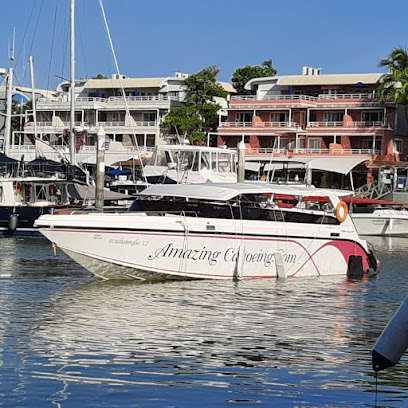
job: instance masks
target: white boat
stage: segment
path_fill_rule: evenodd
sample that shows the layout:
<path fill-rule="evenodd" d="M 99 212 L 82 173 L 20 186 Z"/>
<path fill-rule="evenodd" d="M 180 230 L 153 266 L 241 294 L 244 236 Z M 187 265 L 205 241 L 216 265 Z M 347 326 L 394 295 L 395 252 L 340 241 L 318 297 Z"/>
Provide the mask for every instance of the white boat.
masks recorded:
<path fill-rule="evenodd" d="M 390 201 L 361 198 L 345 198 L 344 201 L 350 206 L 350 214 L 358 232 L 361 235 L 396 236 L 408 236 L 408 212 L 406 209 L 406 204 L 398 203 Z"/>
<path fill-rule="evenodd" d="M 171 184 L 178 183 L 203 183 L 209 181 L 218 183 L 233 182 L 237 182 L 236 165 L 236 151 L 229 149 L 191 145 L 157 145 L 151 159 L 144 167 L 144 172 L 148 183 L 156 184 L 157 183 Z"/>
<path fill-rule="evenodd" d="M 157 185 L 146 188 L 128 212 L 116 213 L 96 213 L 42 216 L 34 223 L 46 237 L 89 271 L 103 278 L 129 278 L 144 279 L 156 276 L 220 279 L 245 279 L 312 276 L 354 273 L 362 274 L 377 267 L 377 260 L 366 242 L 359 237 L 352 221 L 344 210 L 345 204 L 334 194 L 328 190 L 313 189 L 314 202 L 301 199 L 310 194 L 306 189 L 264 184 L 231 183 L 227 184 L 206 183 L 185 185 L 177 184 Z M 274 201 L 275 194 L 295 196 L 298 204 L 291 208 L 279 208 Z"/>

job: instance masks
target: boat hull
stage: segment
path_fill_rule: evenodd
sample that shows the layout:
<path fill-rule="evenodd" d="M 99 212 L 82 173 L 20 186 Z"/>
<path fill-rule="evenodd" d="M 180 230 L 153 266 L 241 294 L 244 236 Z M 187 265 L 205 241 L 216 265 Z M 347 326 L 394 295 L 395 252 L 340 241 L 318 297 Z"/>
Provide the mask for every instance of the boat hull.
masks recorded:
<path fill-rule="evenodd" d="M 352 218 L 358 233 L 361 235 L 384 236 L 408 236 L 408 212 L 405 211 L 383 210 L 381 211 L 376 211 L 371 214 L 353 214 Z"/>
<path fill-rule="evenodd" d="M 132 222 L 126 227 L 109 230 L 96 221 L 95 227 L 81 228 L 81 218 L 86 216 L 74 216 L 76 227 L 71 226 L 61 227 L 50 225 L 48 229 L 40 222 L 41 231 L 46 237 L 92 273 L 103 278 L 121 278 L 126 277 L 149 278 L 153 275 L 190 278 L 219 279 L 249 279 L 347 274 L 350 256 L 361 256 L 363 268 L 366 272 L 370 268 L 367 251 L 360 242 L 352 239 L 332 238 L 331 233 L 319 234 L 319 230 L 308 232 L 309 236 L 304 236 L 307 231 L 298 231 L 303 227 L 298 225 L 285 226 L 285 230 L 279 230 L 271 223 L 260 222 L 256 225 L 252 222 L 246 225 L 240 222 L 221 222 L 215 223 L 213 219 L 203 219 L 197 218 L 190 222 L 184 217 L 128 217 Z M 121 224 L 126 224 L 126 217 L 116 217 Z M 43 216 L 39 221 L 46 220 Z"/>

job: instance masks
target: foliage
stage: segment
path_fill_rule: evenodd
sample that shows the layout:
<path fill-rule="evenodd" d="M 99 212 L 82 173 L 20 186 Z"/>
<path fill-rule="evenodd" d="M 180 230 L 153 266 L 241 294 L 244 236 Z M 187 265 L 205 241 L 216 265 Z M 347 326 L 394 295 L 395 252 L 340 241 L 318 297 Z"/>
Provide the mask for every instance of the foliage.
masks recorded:
<path fill-rule="evenodd" d="M 97 74 L 97 75 L 92 77 L 91 79 L 108 79 L 107 77 L 102 74 Z"/>
<path fill-rule="evenodd" d="M 184 106 L 172 108 L 170 112 L 166 116 L 163 123 L 166 128 L 171 131 L 175 131 L 178 136 L 182 136 L 186 138 L 188 134 L 192 133 L 194 130 L 198 129 L 202 126 L 202 122 L 201 118 L 197 114 L 197 110 L 195 105 L 184 105 Z"/>
<path fill-rule="evenodd" d="M 189 76 L 185 80 L 186 97 L 188 102 L 198 105 L 203 104 L 207 102 L 212 101 L 214 97 L 219 97 L 226 98 L 228 93 L 224 89 L 217 81 L 217 77 L 220 71 L 216 66 L 210 66 L 203 69 L 197 73 Z"/>
<path fill-rule="evenodd" d="M 189 140 L 191 144 L 203 143 L 206 139 L 206 133 L 212 130 L 215 130 L 218 125 L 218 111 L 222 107 L 214 102 L 214 97 L 226 97 L 227 93 L 217 81 L 217 77 L 220 71 L 216 66 L 210 66 L 186 78 L 185 83 L 186 98 L 188 104 L 180 107 L 174 107 L 165 118 L 163 123 L 165 128 L 171 132 L 175 132 L 177 136 Z"/>
<path fill-rule="evenodd" d="M 189 138 L 190 144 L 195 145 L 201 145 L 204 143 L 205 145 L 206 137 L 206 136 L 204 132 L 200 131 L 193 131 L 189 136 Z"/>
<path fill-rule="evenodd" d="M 378 91 L 381 101 L 392 100 L 397 103 L 404 105 L 408 108 L 408 51 L 404 48 L 394 48 L 390 53 L 386 59 L 382 59 L 379 64 L 380 67 L 389 67 L 389 73 L 382 75 L 379 81 Z"/>
<path fill-rule="evenodd" d="M 231 81 L 237 92 L 239 94 L 243 95 L 252 94 L 252 91 L 245 89 L 245 84 L 250 80 L 254 78 L 267 77 L 274 76 L 277 72 L 275 68 L 273 67 L 271 58 L 263 62 L 262 66 L 253 66 L 247 65 L 244 67 L 238 68 L 233 72 Z"/>

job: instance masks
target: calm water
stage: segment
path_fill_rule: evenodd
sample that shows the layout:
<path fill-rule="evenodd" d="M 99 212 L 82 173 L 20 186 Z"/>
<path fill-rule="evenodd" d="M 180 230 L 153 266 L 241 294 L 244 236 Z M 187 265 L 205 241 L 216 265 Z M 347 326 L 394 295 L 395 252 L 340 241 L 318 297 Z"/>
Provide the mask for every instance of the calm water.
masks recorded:
<path fill-rule="evenodd" d="M 375 384 L 371 369 L 370 349 L 383 328 L 408 292 L 406 268 L 408 264 L 407 239 L 372 239 L 383 265 L 380 276 L 360 281 L 350 281 L 344 278 L 292 279 L 284 282 L 266 281 L 238 282 L 191 281 L 149 284 L 106 282 L 96 280 L 60 252 L 54 257 L 46 239 L 36 238 L 0 238 L 0 407 L 222 407 L 226 406 L 311 407 L 374 407 Z M 398 366 L 380 375 L 377 407 L 408 407 L 408 359 L 404 358 Z"/>

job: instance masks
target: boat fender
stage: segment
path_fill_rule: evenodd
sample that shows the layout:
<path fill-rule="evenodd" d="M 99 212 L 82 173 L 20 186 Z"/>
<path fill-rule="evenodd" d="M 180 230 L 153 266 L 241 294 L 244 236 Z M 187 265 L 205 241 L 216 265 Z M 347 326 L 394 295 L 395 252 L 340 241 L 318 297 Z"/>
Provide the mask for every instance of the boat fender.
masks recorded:
<path fill-rule="evenodd" d="M 335 213 L 337 220 L 341 223 L 346 220 L 349 211 L 348 208 L 347 204 L 343 201 L 340 201 L 337 206 L 336 209 Z"/>
<path fill-rule="evenodd" d="M 377 340 L 371 352 L 372 356 L 372 364 L 373 370 L 377 372 L 393 366 L 398 363 L 401 357 L 408 348 L 408 295 L 393 316 Z"/>
<path fill-rule="evenodd" d="M 14 232 L 17 229 L 18 225 L 18 214 L 14 213 L 10 215 L 8 222 L 8 229 L 10 232 Z"/>
<path fill-rule="evenodd" d="M 364 274 L 363 264 L 362 260 L 362 256 L 354 255 L 350 255 L 349 258 L 348 266 L 347 275 L 349 278 L 362 278 Z"/>

